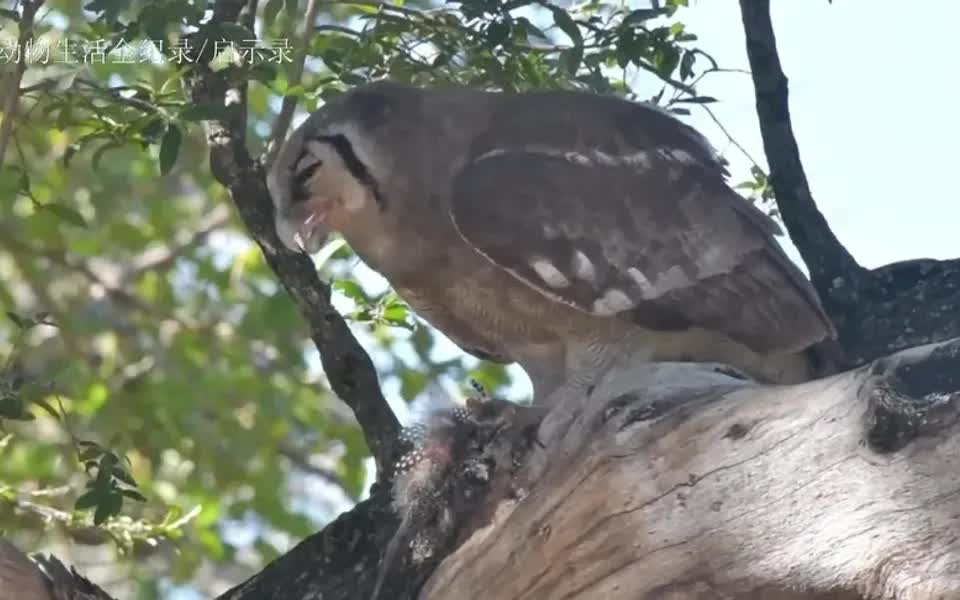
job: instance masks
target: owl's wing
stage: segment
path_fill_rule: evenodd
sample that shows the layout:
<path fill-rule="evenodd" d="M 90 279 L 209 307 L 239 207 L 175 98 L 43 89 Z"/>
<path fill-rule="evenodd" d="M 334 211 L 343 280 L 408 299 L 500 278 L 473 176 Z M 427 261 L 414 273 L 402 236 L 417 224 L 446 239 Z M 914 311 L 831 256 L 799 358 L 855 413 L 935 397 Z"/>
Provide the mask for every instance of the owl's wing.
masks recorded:
<path fill-rule="evenodd" d="M 475 142 L 471 157 L 454 181 L 450 207 L 452 219 L 463 239 L 488 259 L 546 297 L 600 317 L 627 313 L 649 329 L 674 330 L 695 327 L 719 331 L 759 352 L 796 351 L 836 334 L 811 285 L 773 239 L 779 228 L 771 220 L 727 186 L 722 168 L 701 136 L 677 120 L 654 109 L 619 101 L 609 104 L 621 112 L 580 111 L 575 103 L 552 112 L 518 100 L 519 104 L 495 114 L 488 131 Z"/>

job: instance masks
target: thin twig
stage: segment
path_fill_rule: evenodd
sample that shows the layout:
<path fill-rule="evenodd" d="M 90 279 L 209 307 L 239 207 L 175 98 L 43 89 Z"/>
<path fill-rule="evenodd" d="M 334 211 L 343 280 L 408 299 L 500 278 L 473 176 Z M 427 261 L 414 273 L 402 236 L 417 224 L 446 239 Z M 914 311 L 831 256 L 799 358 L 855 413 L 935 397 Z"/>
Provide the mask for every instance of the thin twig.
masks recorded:
<path fill-rule="evenodd" d="M 293 63 L 291 66 L 288 78 L 288 88 L 300 85 L 302 78 L 310 41 L 314 35 L 313 23 L 318 15 L 320 0 L 308 0 L 305 18 Z M 298 100 L 297 95 L 288 94 L 284 96 L 279 114 L 274 122 L 266 155 L 262 160 L 267 167 L 273 162 L 289 129 Z"/>
<path fill-rule="evenodd" d="M 344 26 L 329 24 L 315 26 L 314 31 L 318 33 L 327 32 L 333 32 L 340 33 L 354 37 L 358 37 L 362 36 L 362 33 L 356 30 Z"/>
<path fill-rule="evenodd" d="M 342 491 L 345 496 L 355 502 L 360 500 L 355 494 L 347 490 L 344 486 L 335 470 L 316 465 L 310 458 L 297 449 L 289 446 L 282 446 L 278 448 L 278 453 L 286 458 L 298 469 L 321 479 L 328 484 L 335 486 Z"/>
<path fill-rule="evenodd" d="M 672 86 L 677 89 L 681 90 L 691 96 L 695 96 L 696 92 L 694 88 L 689 85 L 684 83 L 669 76 L 661 73 L 652 66 L 642 61 L 637 61 L 636 63 L 638 67 L 654 75 L 662 81 Z"/>
<path fill-rule="evenodd" d="M 726 137 L 729 143 L 730 143 L 735 147 L 751 162 L 753 166 L 761 167 L 760 163 L 754 159 L 752 155 L 740 144 L 726 128 L 712 110 L 707 105 L 700 105 L 701 107 L 708 115 Z"/>
<path fill-rule="evenodd" d="M 12 81 L 8 86 L 8 93 L 4 99 L 2 108 L 3 120 L 0 126 L 0 165 L 4 163 L 5 154 L 13 129 L 15 118 L 20 96 L 20 85 L 27 66 L 25 49 L 33 36 L 34 17 L 44 0 L 24 0 L 22 13 L 19 23 L 18 50 L 18 58 Z"/>
<path fill-rule="evenodd" d="M 60 267 L 81 275 L 91 283 L 102 288 L 107 296 L 118 303 L 139 311 L 144 314 L 154 316 L 164 314 L 160 310 L 150 305 L 137 296 L 99 274 L 86 262 L 73 260 L 66 252 L 61 250 L 37 248 L 22 240 L 9 228 L 0 225 L 0 245 L 6 246 L 15 258 L 20 254 L 41 257 Z M 58 310 L 53 298 L 47 294 L 46 288 L 37 285 L 33 292 L 46 304 L 48 309 L 57 319 L 59 325 L 64 326 L 63 311 Z M 21 270 L 29 269 L 27 262 L 20 262 Z M 168 316 L 186 326 L 194 326 Z"/>
<path fill-rule="evenodd" d="M 161 270 L 168 268 L 180 257 L 201 244 L 214 232 L 226 225 L 230 218 L 230 212 L 225 204 L 221 204 L 216 207 L 208 214 L 201 218 L 199 226 L 190 233 L 178 235 L 179 239 L 172 244 L 149 249 L 130 259 L 128 267 L 124 269 L 118 279 L 121 286 L 147 272 Z"/>

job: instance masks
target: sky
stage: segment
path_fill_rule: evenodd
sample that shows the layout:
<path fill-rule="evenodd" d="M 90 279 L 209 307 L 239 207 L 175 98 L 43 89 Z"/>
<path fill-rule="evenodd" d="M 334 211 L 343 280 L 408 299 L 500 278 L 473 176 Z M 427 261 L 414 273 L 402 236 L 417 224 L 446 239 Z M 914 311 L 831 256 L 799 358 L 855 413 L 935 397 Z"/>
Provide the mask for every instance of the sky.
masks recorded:
<path fill-rule="evenodd" d="M 954 108 L 960 82 L 952 60 L 956 53 L 955 28 L 960 19 L 960 1 L 932 0 L 912 4 L 924 10 L 910 9 L 907 3 L 883 0 L 773 0 L 772 14 L 782 65 L 789 80 L 790 108 L 803 163 L 816 201 L 839 238 L 863 266 L 870 268 L 910 258 L 951 258 L 960 256 L 960 192 L 943 189 L 946 174 L 957 168 L 955 143 L 960 137 L 960 118 Z M 735 0 L 696 0 L 679 16 L 700 39 L 700 45 L 726 67 L 748 68 L 738 4 Z M 728 130 L 758 161 L 763 159 L 762 145 L 754 107 L 753 89 L 748 74 L 718 74 L 705 80 L 697 91 L 720 99 L 713 109 Z M 725 139 L 703 115 L 693 115 L 689 122 L 703 131 L 720 149 Z M 732 149 L 726 156 L 736 165 L 746 165 Z"/>

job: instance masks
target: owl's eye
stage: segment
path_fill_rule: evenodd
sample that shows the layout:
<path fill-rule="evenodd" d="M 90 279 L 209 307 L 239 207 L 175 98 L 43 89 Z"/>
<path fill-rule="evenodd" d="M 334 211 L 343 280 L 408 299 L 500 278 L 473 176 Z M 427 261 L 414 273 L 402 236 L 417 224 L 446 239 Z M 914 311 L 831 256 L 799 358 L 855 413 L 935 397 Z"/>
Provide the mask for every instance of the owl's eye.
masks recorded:
<path fill-rule="evenodd" d="M 323 161 L 318 159 L 315 162 L 309 165 L 304 168 L 300 168 L 295 175 L 294 180 L 294 185 L 298 187 L 303 186 L 316 172 L 319 168 L 323 166 Z"/>

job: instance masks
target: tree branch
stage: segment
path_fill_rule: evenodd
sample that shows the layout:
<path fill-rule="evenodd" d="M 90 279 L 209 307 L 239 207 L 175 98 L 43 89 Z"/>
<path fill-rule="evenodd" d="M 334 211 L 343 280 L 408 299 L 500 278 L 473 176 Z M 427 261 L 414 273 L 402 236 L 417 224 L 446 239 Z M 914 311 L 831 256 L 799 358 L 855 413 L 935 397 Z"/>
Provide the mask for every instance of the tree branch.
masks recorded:
<path fill-rule="evenodd" d="M 326 600 L 353 600 L 367 597 L 375 582 L 380 555 L 396 525 L 396 519 L 389 509 L 389 499 L 383 493 L 374 493 L 371 498 L 360 503 L 351 510 L 341 515 L 320 532 L 308 538 L 244 583 L 222 594 L 215 600 L 291 600 L 305 598 L 322 598 Z"/>
<path fill-rule="evenodd" d="M 149 248 L 143 252 L 131 258 L 128 265 L 124 268 L 117 278 L 121 285 L 125 284 L 148 272 L 167 269 L 180 257 L 205 242 L 211 234 L 229 223 L 230 213 L 227 207 L 223 205 L 218 205 L 208 214 L 202 217 L 196 229 L 190 232 L 180 231 L 172 244 Z"/>
<path fill-rule="evenodd" d="M 20 94 L 20 84 L 27 67 L 26 56 L 26 48 L 33 35 L 34 18 L 44 0 L 23 0 L 23 6 L 19 21 L 18 52 L 18 58 L 12 80 L 6 84 L 8 92 L 2 103 L 3 120 L 0 124 L 0 165 L 4 163 L 5 153 L 12 135 Z"/>
<path fill-rule="evenodd" d="M 811 279 L 818 291 L 829 288 L 836 277 L 849 279 L 863 269 L 833 233 L 812 196 L 803 168 L 797 143 L 793 132 L 788 102 L 788 81 L 781 67 L 769 11 L 769 0 L 740 0 L 747 52 L 756 93 L 756 103 L 762 138 L 778 207 L 791 239 L 799 251 L 810 272 Z"/>
<path fill-rule="evenodd" d="M 192 100 L 200 104 L 226 105 L 228 114 L 225 119 L 206 122 L 211 169 L 216 179 L 228 189 L 242 221 L 262 251 L 267 263 L 296 303 L 310 328 L 312 338 L 320 354 L 323 367 L 332 389 L 354 412 L 380 473 L 384 473 L 391 459 L 399 423 L 383 396 L 372 361 L 351 333 L 346 323 L 330 302 L 330 288 L 319 280 L 312 262 L 307 256 L 288 251 L 278 239 L 273 224 L 273 208 L 265 182 L 263 167 L 251 157 L 244 143 L 246 120 L 246 81 L 239 75 L 233 80 L 229 70 L 214 72 L 207 65 L 212 56 L 199 57 L 187 77 L 186 85 Z M 221 0 L 214 7 L 214 19 L 233 20 L 245 18 L 241 13 L 243 3 L 232 0 Z"/>
<path fill-rule="evenodd" d="M 884 266 L 871 271 L 862 268 L 834 235 L 811 195 L 801 161 L 789 114 L 787 78 L 782 71 L 771 21 L 768 0 L 740 0 L 746 43 L 756 94 L 757 112 L 777 204 L 789 234 L 810 271 L 811 279 L 838 331 L 840 344 L 850 365 L 860 365 L 902 349 L 949 339 L 960 335 L 960 320 L 956 315 L 960 300 L 960 261 L 909 260 Z"/>
<path fill-rule="evenodd" d="M 954 598 L 960 593 L 960 544 L 954 523 L 960 516 L 960 473 L 954 463 L 960 448 L 960 341 L 915 348 L 832 378 L 791 386 L 766 386 L 735 380 L 697 364 L 636 363 L 602 381 L 592 397 L 554 408 L 549 417 L 578 414 L 563 440 L 544 451 L 542 476 L 518 498 L 502 497 L 490 521 L 442 562 L 418 597 L 423 600 L 554 598 L 629 600 L 647 598 L 769 600 L 873 600 Z"/>

